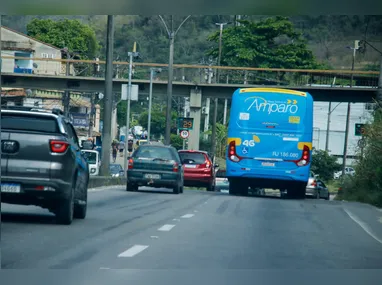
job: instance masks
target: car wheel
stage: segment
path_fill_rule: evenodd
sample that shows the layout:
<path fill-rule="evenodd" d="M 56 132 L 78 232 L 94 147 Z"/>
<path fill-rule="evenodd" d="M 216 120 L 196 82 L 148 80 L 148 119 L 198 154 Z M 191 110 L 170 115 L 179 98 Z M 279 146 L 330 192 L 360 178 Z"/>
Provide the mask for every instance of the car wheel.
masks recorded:
<path fill-rule="evenodd" d="M 69 197 L 59 202 L 58 206 L 56 210 L 56 219 L 58 224 L 66 225 L 70 225 L 72 223 L 74 216 L 74 200 L 73 193 L 74 195 L 74 190 L 72 187 Z"/>
<path fill-rule="evenodd" d="M 133 184 L 127 184 L 126 189 L 126 191 L 130 192 L 137 191 L 138 191 L 138 186 Z"/>
<path fill-rule="evenodd" d="M 84 185 L 86 185 L 82 190 L 80 201 L 82 202 L 82 204 L 78 204 L 74 206 L 74 218 L 79 219 L 84 219 L 86 218 L 87 208 L 87 198 L 88 194 L 87 189 L 87 183 Z"/>
<path fill-rule="evenodd" d="M 207 191 L 211 192 L 215 191 L 215 186 L 213 184 L 209 184 L 206 188 Z"/>
<path fill-rule="evenodd" d="M 173 189 L 173 193 L 175 194 L 179 194 L 181 190 L 180 188 L 182 188 L 178 185 L 176 185 Z"/>

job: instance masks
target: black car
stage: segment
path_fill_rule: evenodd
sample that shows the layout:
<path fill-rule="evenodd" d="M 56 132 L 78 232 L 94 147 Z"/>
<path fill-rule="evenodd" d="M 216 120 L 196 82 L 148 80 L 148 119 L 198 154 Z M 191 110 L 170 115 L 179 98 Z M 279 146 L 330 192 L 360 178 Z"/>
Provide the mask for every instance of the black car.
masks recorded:
<path fill-rule="evenodd" d="M 138 147 L 128 161 L 127 182 L 127 191 L 137 191 L 139 186 L 147 186 L 159 188 L 163 187 L 168 188 L 172 188 L 175 194 L 183 193 L 184 177 L 183 167 L 178 153 L 176 149 L 170 146 L 145 144 Z"/>
<path fill-rule="evenodd" d="M 1 202 L 5 203 L 25 205 L 34 205 L 46 208 L 56 215 L 59 224 L 71 224 L 73 218 L 83 219 L 86 217 L 89 174 L 88 164 L 81 152 L 77 135 L 72 123 L 58 111 L 54 112 L 26 110 L 1 110 Z"/>

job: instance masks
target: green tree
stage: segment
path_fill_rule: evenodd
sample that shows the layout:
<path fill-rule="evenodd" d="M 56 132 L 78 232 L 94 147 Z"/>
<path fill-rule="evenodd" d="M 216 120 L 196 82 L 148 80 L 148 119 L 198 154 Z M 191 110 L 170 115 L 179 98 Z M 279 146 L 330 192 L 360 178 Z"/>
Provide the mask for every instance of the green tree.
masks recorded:
<path fill-rule="evenodd" d="M 94 58 L 99 48 L 99 47 L 94 30 L 89 26 L 80 22 L 79 20 L 73 20 L 65 19 L 57 21 L 49 19 L 34 19 L 27 24 L 27 33 L 28 35 L 46 43 L 48 43 L 60 48 L 68 47 L 69 51 L 79 53 L 80 57 L 84 59 L 90 59 Z"/>
<path fill-rule="evenodd" d="M 151 136 L 158 138 L 162 135 L 164 135 L 166 124 L 166 111 L 164 107 L 161 111 L 161 109 L 160 105 L 155 104 L 154 103 L 152 107 L 151 118 Z M 145 129 L 148 124 L 148 110 L 142 112 L 138 119 L 139 125 L 143 126 Z M 177 116 L 175 111 L 173 111 L 172 114 L 172 133 L 176 132 L 176 120 Z"/>
<path fill-rule="evenodd" d="M 355 168 L 355 176 L 348 180 L 352 183 L 343 183 L 343 192 L 341 196 L 342 199 L 350 200 L 373 204 L 374 205 L 380 207 L 382 206 L 382 109 L 376 109 L 373 122 L 367 127 L 365 136 L 366 142 L 366 146 L 364 149 L 364 155 L 362 159 L 359 159 Z"/>
<path fill-rule="evenodd" d="M 257 67 L 268 68 L 296 68 L 313 69 L 317 67 L 317 63 L 313 54 L 307 47 L 306 43 L 300 33 L 296 32 L 291 21 L 287 18 L 278 16 L 273 18 L 269 18 L 259 21 L 252 21 L 246 20 L 240 21 L 242 25 L 234 27 L 225 28 L 223 32 L 222 41 L 223 41 L 222 50 L 221 65 Z M 219 32 L 214 32 L 207 40 L 217 43 L 219 40 Z M 216 45 L 206 54 L 218 58 L 218 46 Z"/>
<path fill-rule="evenodd" d="M 225 152 L 227 140 L 228 130 L 227 126 L 223 125 L 224 124 L 217 123 L 216 126 L 216 156 L 219 157 L 223 157 L 225 156 Z M 212 130 L 211 129 L 204 133 L 210 135 L 212 134 Z M 205 143 L 207 142 L 203 141 L 204 144 L 207 144 Z M 209 146 L 211 146 L 210 143 Z"/>
<path fill-rule="evenodd" d="M 313 152 L 311 169 L 314 173 L 319 175 L 321 179 L 327 182 L 331 180 L 333 177 L 333 173 L 340 170 L 342 166 L 338 163 L 336 158 L 332 156 L 330 156 L 328 152 L 324 150 L 314 150 Z"/>

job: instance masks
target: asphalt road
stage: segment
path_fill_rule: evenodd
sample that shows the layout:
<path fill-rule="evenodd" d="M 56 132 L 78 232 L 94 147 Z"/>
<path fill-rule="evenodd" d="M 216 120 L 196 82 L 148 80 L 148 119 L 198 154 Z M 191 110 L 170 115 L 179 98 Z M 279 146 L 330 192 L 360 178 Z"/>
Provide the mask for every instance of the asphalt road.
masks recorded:
<path fill-rule="evenodd" d="M 160 192 L 141 191 L 136 193 L 127 192 L 121 188 L 90 192 L 87 220 L 75 220 L 71 226 L 56 225 L 53 214 L 39 208 L 2 204 L 1 243 L 1 269 L 78 269 L 82 272 L 97 269 L 116 269 L 153 270 L 221 270 L 276 269 L 302 269 L 306 270 L 333 269 L 382 269 L 382 212 L 370 206 L 356 203 L 307 199 L 303 200 L 283 200 L 276 197 L 244 197 L 230 196 L 226 193 L 210 193 L 202 191 L 189 190 L 178 196 L 166 191 Z M 147 275 L 134 273 L 137 282 Z M 228 281 L 228 277 L 216 282 Z"/>

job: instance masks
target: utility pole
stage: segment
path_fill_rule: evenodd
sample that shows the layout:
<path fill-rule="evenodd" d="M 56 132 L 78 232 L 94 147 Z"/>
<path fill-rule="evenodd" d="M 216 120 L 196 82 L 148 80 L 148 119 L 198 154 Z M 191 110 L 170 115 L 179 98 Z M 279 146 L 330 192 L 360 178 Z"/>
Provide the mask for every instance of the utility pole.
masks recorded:
<path fill-rule="evenodd" d="M 347 109 L 347 113 L 345 130 L 345 134 L 344 145 L 343 156 L 342 175 L 343 177 L 345 174 L 346 162 L 347 156 L 348 138 L 350 119 L 351 104 L 352 103 L 348 102 Z M 359 41 L 355 41 L 355 44 L 353 49 L 352 47 L 353 53 L 352 62 L 352 66 L 351 70 L 354 71 L 354 70 L 356 51 L 359 47 L 358 46 Z M 353 86 L 353 72 L 351 75 L 350 86 L 351 89 Z"/>
<path fill-rule="evenodd" d="M 93 129 L 94 123 L 95 107 L 95 94 L 92 93 L 90 94 L 91 98 L 91 108 L 90 112 L 89 129 L 88 136 L 91 137 L 93 137 Z"/>
<path fill-rule="evenodd" d="M 132 71 L 133 57 L 138 57 L 139 55 L 136 51 L 136 44 L 134 41 L 133 52 L 128 52 L 129 60 L 129 70 L 128 89 L 128 93 L 127 104 L 126 125 L 126 135 L 125 140 L 124 157 L 124 168 L 126 172 L 127 170 L 127 165 L 128 167 L 127 160 L 128 155 L 127 147 L 130 125 L 130 108 L 131 104 L 132 84 Z"/>
<path fill-rule="evenodd" d="M 67 90 L 65 90 L 63 103 L 64 107 L 64 113 L 66 117 L 69 117 L 70 103 L 70 92 Z M 69 59 L 70 61 L 70 55 L 69 51 L 67 47 L 66 46 L 63 50 L 65 51 L 67 59 L 66 64 L 66 76 L 69 76 L 70 74 L 70 64 Z"/>
<path fill-rule="evenodd" d="M 226 125 L 227 109 L 227 100 L 229 99 L 225 99 L 224 102 L 224 112 L 223 121 L 223 125 Z"/>
<path fill-rule="evenodd" d="M 378 103 L 381 104 L 382 102 L 382 55 L 381 53 L 380 60 L 380 70 L 378 82 L 377 97 Z"/>
<path fill-rule="evenodd" d="M 218 103 L 218 98 L 214 98 L 214 107 L 213 122 L 212 126 L 211 145 L 211 154 L 214 159 L 215 159 L 216 149 L 216 125 L 217 121 Z M 216 25 L 220 26 L 219 45 L 218 65 L 219 67 L 221 63 L 222 44 L 222 42 L 223 26 L 229 23 L 216 23 Z M 219 68 L 216 73 L 216 82 L 219 83 Z"/>
<path fill-rule="evenodd" d="M 187 99 L 185 96 L 184 101 L 184 105 L 183 112 L 184 112 L 183 116 L 186 117 L 187 117 L 187 109 L 186 107 Z M 182 148 L 184 151 L 186 148 L 186 139 L 183 139 L 183 143 Z"/>
<path fill-rule="evenodd" d="M 105 89 L 104 106 L 103 119 L 102 142 L 102 161 L 101 165 L 100 170 L 102 176 L 108 176 L 109 174 L 110 157 L 111 143 L 111 122 L 112 118 L 113 98 L 112 94 L 113 76 L 113 54 L 114 32 L 114 19 L 113 15 L 107 15 L 107 26 L 106 59 L 105 82 Z"/>
<path fill-rule="evenodd" d="M 330 100 L 329 104 L 328 111 L 327 123 L 326 134 L 325 151 L 328 152 L 329 150 L 329 134 L 330 130 L 331 114 L 331 106 L 332 102 Z"/>
<path fill-rule="evenodd" d="M 166 145 L 170 145 L 171 139 L 171 135 L 172 111 L 172 96 L 173 66 L 174 48 L 174 44 L 175 36 L 173 30 L 173 17 L 171 14 L 171 31 L 169 34 L 169 61 L 168 76 L 167 97 L 166 121 L 165 138 L 165 143 Z"/>
<path fill-rule="evenodd" d="M 168 27 L 162 16 L 158 15 L 160 19 L 164 25 L 168 34 L 169 40 L 169 56 L 168 75 L 167 98 L 166 122 L 165 137 L 165 144 L 168 145 L 170 144 L 171 128 L 171 121 L 172 99 L 173 67 L 174 47 L 174 43 L 175 37 L 177 33 L 181 27 L 188 19 L 191 15 L 187 16 L 179 26 L 174 33 L 173 17 L 171 14 L 170 26 L 170 30 Z"/>

